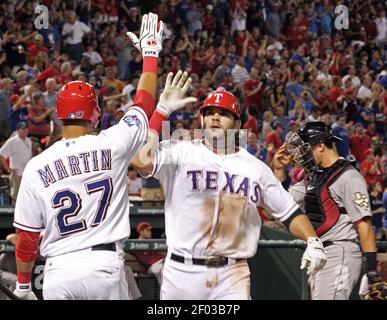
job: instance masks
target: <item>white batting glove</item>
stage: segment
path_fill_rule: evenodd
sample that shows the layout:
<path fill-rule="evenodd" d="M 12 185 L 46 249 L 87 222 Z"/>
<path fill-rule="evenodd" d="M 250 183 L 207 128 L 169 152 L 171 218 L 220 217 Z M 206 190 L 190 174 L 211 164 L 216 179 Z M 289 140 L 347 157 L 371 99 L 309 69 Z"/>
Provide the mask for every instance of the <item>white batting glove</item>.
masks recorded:
<path fill-rule="evenodd" d="M 160 20 L 158 29 L 158 18 L 157 14 L 150 13 L 143 15 L 139 39 L 135 34 L 131 32 L 127 32 L 127 35 L 131 40 L 136 48 L 141 52 L 143 57 L 149 56 L 150 57 L 158 57 L 159 53 L 162 49 L 163 22 Z"/>
<path fill-rule="evenodd" d="M 13 293 L 18 297 L 23 300 L 38 300 L 35 294 L 32 290 L 31 286 L 31 282 L 30 282 L 26 284 L 22 284 L 18 282 L 16 282 L 16 288 Z"/>
<path fill-rule="evenodd" d="M 326 263 L 327 259 L 325 250 L 322 242 L 319 238 L 313 237 L 308 237 L 307 242 L 307 247 L 302 257 L 301 270 L 307 268 L 307 276 L 323 268 Z"/>
<path fill-rule="evenodd" d="M 198 101 L 195 97 L 188 97 L 184 98 L 187 92 L 192 81 L 187 72 L 183 73 L 180 69 L 173 78 L 173 72 L 170 72 L 167 76 L 166 82 L 164 90 L 160 96 L 159 101 L 157 105 L 156 110 L 166 116 L 168 116 L 173 112 L 180 109 L 189 103 Z"/>

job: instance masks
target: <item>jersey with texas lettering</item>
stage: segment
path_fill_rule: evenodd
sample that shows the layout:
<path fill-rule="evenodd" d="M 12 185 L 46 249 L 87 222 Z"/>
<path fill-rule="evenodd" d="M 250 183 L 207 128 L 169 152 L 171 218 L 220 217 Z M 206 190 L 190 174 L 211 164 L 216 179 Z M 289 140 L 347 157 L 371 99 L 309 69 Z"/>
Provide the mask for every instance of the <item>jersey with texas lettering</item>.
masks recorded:
<path fill-rule="evenodd" d="M 40 247 L 40 254 L 45 257 L 52 257 L 70 252 L 89 248 L 95 245 L 126 240 L 130 233 L 128 188 L 126 175 L 130 159 L 135 155 L 146 140 L 148 129 L 148 121 L 144 112 L 139 107 L 132 107 L 118 123 L 110 128 L 102 131 L 97 135 L 88 135 L 66 140 L 59 141 L 39 155 L 31 159 L 24 172 L 15 209 L 14 226 L 23 230 L 37 232 L 44 230 L 44 235 Z"/>
<path fill-rule="evenodd" d="M 168 249 L 179 254 L 198 257 L 215 256 L 219 255 L 234 258 L 249 258 L 255 254 L 259 238 L 261 226 L 261 221 L 256 207 L 261 206 L 272 213 L 274 217 L 282 221 L 286 220 L 298 207 L 294 200 L 273 174 L 270 168 L 265 164 L 251 155 L 245 149 L 238 149 L 236 153 L 221 156 L 214 153 L 205 146 L 200 140 L 188 141 L 172 141 L 163 141 L 159 150 L 155 151 L 153 175 L 161 181 L 165 195 L 165 223 Z"/>

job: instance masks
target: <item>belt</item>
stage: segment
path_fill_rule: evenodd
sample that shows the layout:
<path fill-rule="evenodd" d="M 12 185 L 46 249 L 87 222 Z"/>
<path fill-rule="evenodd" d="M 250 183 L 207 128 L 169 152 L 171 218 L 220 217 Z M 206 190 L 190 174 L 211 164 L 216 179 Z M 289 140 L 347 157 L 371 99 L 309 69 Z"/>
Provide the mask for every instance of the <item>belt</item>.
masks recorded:
<path fill-rule="evenodd" d="M 333 245 L 337 242 L 349 242 L 356 243 L 355 240 L 336 240 L 332 241 L 325 241 L 323 242 L 323 246 L 326 247 Z"/>
<path fill-rule="evenodd" d="M 101 244 L 93 246 L 91 247 L 92 251 L 98 251 L 96 250 L 107 251 L 116 251 L 116 244 L 114 243 L 107 243 L 105 244 Z"/>
<path fill-rule="evenodd" d="M 217 257 L 201 258 L 192 258 L 192 264 L 195 265 L 201 265 L 209 267 L 221 267 L 227 265 L 229 262 L 229 258 L 221 256 L 215 256 Z M 186 262 L 184 257 L 172 253 L 170 257 L 171 259 L 177 262 L 184 263 Z M 236 263 L 237 262 L 241 261 L 246 259 L 234 259 Z"/>

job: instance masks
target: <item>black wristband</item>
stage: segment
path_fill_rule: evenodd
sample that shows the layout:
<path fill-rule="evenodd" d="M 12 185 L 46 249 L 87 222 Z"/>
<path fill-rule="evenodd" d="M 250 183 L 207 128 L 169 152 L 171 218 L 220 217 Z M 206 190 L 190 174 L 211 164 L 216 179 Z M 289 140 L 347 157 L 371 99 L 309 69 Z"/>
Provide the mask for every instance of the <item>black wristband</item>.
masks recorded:
<path fill-rule="evenodd" d="M 288 230 L 289 228 L 291 223 L 294 218 L 299 215 L 303 215 L 304 214 L 300 208 L 297 208 L 299 209 L 295 209 L 297 210 L 293 212 L 291 216 L 286 219 L 286 220 L 282 222 L 287 228 Z"/>
<path fill-rule="evenodd" d="M 368 274 L 369 271 L 376 271 L 376 256 L 377 258 L 376 252 L 364 252 L 363 256 L 364 256 L 365 270 Z"/>

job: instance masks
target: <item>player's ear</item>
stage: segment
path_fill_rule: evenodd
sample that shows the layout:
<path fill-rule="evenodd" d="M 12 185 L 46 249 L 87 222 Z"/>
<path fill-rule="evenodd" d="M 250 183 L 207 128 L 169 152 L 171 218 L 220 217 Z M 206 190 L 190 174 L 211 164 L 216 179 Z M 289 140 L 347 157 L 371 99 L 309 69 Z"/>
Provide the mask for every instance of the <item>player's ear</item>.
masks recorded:
<path fill-rule="evenodd" d="M 234 129 L 235 129 L 239 130 L 241 127 L 241 120 L 238 119 L 234 121 Z"/>

